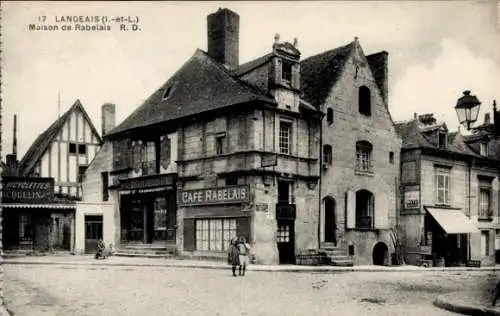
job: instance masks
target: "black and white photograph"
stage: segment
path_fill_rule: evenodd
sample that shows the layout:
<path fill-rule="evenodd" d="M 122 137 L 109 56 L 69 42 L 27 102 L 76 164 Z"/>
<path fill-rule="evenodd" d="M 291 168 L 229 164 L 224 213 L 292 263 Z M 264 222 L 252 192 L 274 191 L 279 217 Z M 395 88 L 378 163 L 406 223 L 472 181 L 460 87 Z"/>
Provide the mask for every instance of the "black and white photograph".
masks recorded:
<path fill-rule="evenodd" d="M 0 316 L 161 316 L 192 315 L 229 316 L 332 315 L 439 316 L 500 314 L 500 0 L 439 1 L 10 1 L 0 3 Z"/>

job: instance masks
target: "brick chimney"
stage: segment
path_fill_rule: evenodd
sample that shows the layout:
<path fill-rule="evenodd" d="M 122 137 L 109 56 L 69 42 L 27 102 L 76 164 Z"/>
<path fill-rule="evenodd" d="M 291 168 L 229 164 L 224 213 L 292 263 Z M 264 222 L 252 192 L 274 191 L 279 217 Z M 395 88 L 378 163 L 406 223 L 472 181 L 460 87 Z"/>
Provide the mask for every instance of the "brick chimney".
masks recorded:
<path fill-rule="evenodd" d="M 101 119 L 102 135 L 103 136 L 110 132 L 115 126 L 115 104 L 110 103 L 106 103 L 102 105 Z"/>
<path fill-rule="evenodd" d="M 377 53 L 367 56 L 367 60 L 372 71 L 375 80 L 378 86 L 381 91 L 382 96 L 388 107 L 389 104 L 388 99 L 389 95 L 388 76 L 388 52 L 382 51 Z"/>
<path fill-rule="evenodd" d="M 239 15 L 231 10 L 225 8 L 223 9 L 219 8 L 218 11 L 207 16 L 208 46 L 208 55 L 217 61 L 231 68 L 239 66 Z"/>

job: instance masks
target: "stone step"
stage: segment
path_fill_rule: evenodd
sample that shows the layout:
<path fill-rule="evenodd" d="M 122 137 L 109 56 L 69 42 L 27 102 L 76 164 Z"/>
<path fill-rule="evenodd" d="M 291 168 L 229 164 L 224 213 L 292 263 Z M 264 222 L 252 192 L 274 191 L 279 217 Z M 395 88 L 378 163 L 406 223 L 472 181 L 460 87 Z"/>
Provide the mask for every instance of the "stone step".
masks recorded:
<path fill-rule="evenodd" d="M 129 245 L 121 245 L 120 248 L 122 249 L 139 250 L 143 250 L 147 251 L 150 250 L 154 251 L 157 250 L 161 251 L 163 250 L 167 250 L 167 247 L 164 245 L 146 245 L 140 244 L 136 245 L 133 244 Z"/>
<path fill-rule="evenodd" d="M 338 249 L 321 249 L 317 252 L 319 253 L 327 256 L 338 255 L 346 255 L 346 252 L 342 249 L 336 248 Z"/>
<path fill-rule="evenodd" d="M 146 258 L 170 258 L 174 256 L 170 254 L 159 254 L 151 253 L 143 254 L 124 252 L 118 252 L 114 253 L 114 256 L 123 257 L 127 257 Z"/>
<path fill-rule="evenodd" d="M 336 260 L 331 262 L 330 265 L 337 266 L 354 266 L 354 264 L 352 260 L 348 259 L 349 260 Z"/>
<path fill-rule="evenodd" d="M 120 249 L 115 252 L 117 253 L 129 254 L 142 255 L 166 255 L 170 254 L 170 252 L 166 250 L 155 250 L 127 249 Z"/>

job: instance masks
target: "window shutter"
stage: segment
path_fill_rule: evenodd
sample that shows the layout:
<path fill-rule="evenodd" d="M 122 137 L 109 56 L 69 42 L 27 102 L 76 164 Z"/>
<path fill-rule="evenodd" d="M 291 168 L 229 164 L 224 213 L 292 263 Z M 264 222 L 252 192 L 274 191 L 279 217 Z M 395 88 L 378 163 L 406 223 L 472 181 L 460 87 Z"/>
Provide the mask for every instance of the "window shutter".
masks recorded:
<path fill-rule="evenodd" d="M 136 173 L 140 172 L 141 168 L 142 145 L 143 144 L 139 141 L 138 141 L 132 143 L 133 161 L 133 166 L 134 170 Z"/>
<path fill-rule="evenodd" d="M 349 229 L 354 229 L 356 224 L 356 205 L 355 192 L 349 190 L 349 191 L 346 192 L 346 228 Z"/>
<path fill-rule="evenodd" d="M 196 235 L 195 228 L 195 220 L 193 219 L 184 219 L 183 231 L 184 241 L 184 250 L 192 252 L 195 251 L 195 233 Z"/>
<path fill-rule="evenodd" d="M 292 87 L 296 89 L 300 89 L 300 64 L 294 64 L 292 70 Z"/>
<path fill-rule="evenodd" d="M 374 197 L 371 197 L 372 201 L 371 201 L 373 209 L 374 215 L 374 227 L 377 229 L 387 229 L 389 228 L 388 215 L 388 210 L 387 205 L 383 204 L 382 203 L 380 207 L 377 207 L 373 201 Z"/>
<path fill-rule="evenodd" d="M 245 237 L 247 241 L 250 241 L 250 222 L 249 217 L 239 217 L 241 218 L 237 218 L 237 231 L 238 237 Z"/>
<path fill-rule="evenodd" d="M 161 164 L 164 169 L 167 169 L 171 159 L 171 147 L 170 140 L 166 134 L 162 139 L 161 144 Z"/>

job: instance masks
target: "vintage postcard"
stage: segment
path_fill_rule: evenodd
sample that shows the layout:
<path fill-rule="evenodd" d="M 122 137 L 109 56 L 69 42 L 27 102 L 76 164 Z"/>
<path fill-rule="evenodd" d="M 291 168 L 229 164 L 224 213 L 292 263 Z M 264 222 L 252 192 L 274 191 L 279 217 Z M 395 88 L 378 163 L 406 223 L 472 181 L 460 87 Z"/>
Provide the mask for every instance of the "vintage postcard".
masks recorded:
<path fill-rule="evenodd" d="M 450 315 L 454 313 L 500 315 L 500 188 L 500 1 L 483 1 L 108 1 L 1 1 L 1 115 L 0 160 L 1 271 L 0 315 L 126 315 Z"/>

